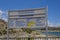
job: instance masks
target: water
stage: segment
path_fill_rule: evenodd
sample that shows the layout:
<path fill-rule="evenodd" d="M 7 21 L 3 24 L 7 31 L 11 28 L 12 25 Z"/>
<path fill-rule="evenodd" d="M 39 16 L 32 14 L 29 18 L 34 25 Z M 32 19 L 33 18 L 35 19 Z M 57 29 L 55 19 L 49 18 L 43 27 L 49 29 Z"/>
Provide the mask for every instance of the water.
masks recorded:
<path fill-rule="evenodd" d="M 48 35 L 53 35 L 60 36 L 60 32 L 48 32 Z M 45 32 L 41 32 L 45 34 L 47 33 Z"/>

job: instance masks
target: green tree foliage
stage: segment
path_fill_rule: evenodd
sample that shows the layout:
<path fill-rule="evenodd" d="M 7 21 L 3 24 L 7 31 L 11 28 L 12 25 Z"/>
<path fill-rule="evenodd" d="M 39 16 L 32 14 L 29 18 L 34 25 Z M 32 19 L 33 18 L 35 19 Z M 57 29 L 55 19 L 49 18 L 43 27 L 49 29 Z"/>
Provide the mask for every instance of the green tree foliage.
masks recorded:
<path fill-rule="evenodd" d="M 27 29 L 22 28 L 23 31 L 29 33 L 29 34 L 33 32 L 32 31 L 30 28 L 25 28 Z"/>
<path fill-rule="evenodd" d="M 2 33 L 0 30 L 0 35 L 1 37 Z"/>
<path fill-rule="evenodd" d="M 7 34 L 7 33 L 6 29 L 3 29 L 2 32 L 2 34 Z"/>
<path fill-rule="evenodd" d="M 9 31 L 10 34 L 17 33 L 15 32 L 17 31 L 12 28 L 10 28 Z"/>

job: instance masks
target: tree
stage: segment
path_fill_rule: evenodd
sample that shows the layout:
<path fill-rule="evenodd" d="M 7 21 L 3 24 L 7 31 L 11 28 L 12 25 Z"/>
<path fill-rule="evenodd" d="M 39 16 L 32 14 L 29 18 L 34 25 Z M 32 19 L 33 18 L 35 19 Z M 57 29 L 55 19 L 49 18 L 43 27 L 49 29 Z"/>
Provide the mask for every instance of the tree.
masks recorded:
<path fill-rule="evenodd" d="M 30 28 L 23 29 L 25 28 L 21 28 L 23 31 L 29 33 L 29 34 L 33 32 L 32 31 Z"/>
<path fill-rule="evenodd" d="M 27 29 L 22 28 L 23 31 L 28 33 L 31 34 L 32 32 L 33 31 L 29 28 L 25 28 Z M 28 37 L 28 40 L 30 40 L 30 37 Z"/>
<path fill-rule="evenodd" d="M 0 30 L 0 32 L 0 37 L 2 34 Z"/>
<path fill-rule="evenodd" d="M 12 28 L 10 28 L 9 31 L 10 34 L 17 33 L 15 32 L 17 31 Z"/>
<path fill-rule="evenodd" d="M 7 33 L 6 29 L 3 29 L 2 32 L 2 34 L 7 34 Z"/>

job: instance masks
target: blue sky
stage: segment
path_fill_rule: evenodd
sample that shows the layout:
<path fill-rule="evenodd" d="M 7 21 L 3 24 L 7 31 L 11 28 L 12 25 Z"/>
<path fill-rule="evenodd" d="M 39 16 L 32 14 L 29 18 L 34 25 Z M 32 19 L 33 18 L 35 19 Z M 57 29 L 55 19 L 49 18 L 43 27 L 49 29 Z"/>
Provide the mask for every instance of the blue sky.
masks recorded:
<path fill-rule="evenodd" d="M 5 19 L 7 19 L 7 11 L 10 10 L 19 10 L 24 9 L 35 8 L 46 7 L 47 4 L 48 6 L 48 20 L 49 24 L 52 24 L 50 25 L 54 24 L 53 25 L 56 24 L 60 25 L 60 7 L 59 9 L 60 5 L 60 0 L 0 0 L 0 13 L 2 13 L 1 17 L 2 15 L 3 19 L 7 20 Z"/>

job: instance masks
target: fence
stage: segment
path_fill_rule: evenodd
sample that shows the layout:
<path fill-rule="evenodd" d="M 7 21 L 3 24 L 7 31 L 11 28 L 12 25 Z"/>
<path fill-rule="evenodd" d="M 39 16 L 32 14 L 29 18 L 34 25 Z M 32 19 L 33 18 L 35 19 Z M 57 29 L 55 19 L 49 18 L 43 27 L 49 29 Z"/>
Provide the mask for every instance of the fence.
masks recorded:
<path fill-rule="evenodd" d="M 27 37 L 22 38 L 24 37 L 20 38 L 9 38 L 9 40 L 46 40 L 46 37 L 31 37 L 30 39 Z M 48 40 L 60 40 L 60 37 L 48 37 Z M 7 40 L 7 38 L 0 38 L 0 40 Z"/>

